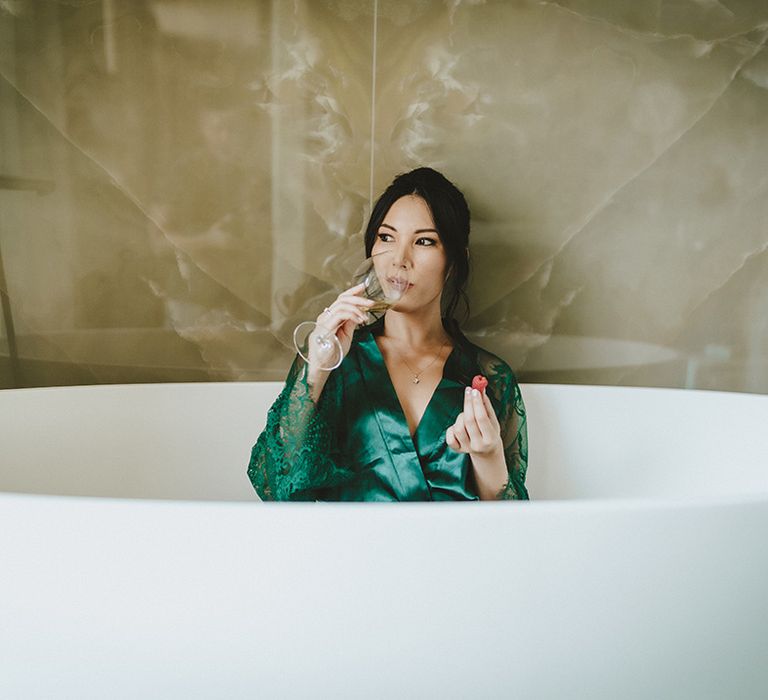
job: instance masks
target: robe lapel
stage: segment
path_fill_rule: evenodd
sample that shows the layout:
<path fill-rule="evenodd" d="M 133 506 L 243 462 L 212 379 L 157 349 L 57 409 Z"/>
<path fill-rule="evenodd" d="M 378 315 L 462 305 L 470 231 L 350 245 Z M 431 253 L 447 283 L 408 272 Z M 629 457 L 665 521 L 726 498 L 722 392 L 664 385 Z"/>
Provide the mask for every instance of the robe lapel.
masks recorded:
<path fill-rule="evenodd" d="M 392 470 L 400 487 L 400 493 L 397 494 L 400 500 L 429 500 L 429 488 L 422 470 L 414 441 L 410 435 L 404 413 L 398 399 L 379 349 L 372 333 L 368 333 L 359 340 L 357 357 L 367 396 L 369 397 L 368 406 L 378 425 L 382 445 L 389 455 Z"/>

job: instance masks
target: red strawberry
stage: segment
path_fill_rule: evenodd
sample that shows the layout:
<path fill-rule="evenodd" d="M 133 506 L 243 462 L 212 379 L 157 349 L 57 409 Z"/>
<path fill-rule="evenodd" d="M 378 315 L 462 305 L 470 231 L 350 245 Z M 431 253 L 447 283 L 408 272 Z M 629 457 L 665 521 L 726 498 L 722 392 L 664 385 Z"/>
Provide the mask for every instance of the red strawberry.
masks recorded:
<path fill-rule="evenodd" d="M 484 391 L 488 384 L 488 380 L 482 375 L 476 375 L 472 381 L 472 388 L 482 392 Z"/>

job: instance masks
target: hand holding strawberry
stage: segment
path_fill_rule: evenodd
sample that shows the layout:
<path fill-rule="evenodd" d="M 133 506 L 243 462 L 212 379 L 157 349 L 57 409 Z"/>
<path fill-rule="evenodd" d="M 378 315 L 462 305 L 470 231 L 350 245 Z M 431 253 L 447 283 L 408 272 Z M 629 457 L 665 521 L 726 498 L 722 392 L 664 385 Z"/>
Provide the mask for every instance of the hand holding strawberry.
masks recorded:
<path fill-rule="evenodd" d="M 472 381 L 472 386 L 465 389 L 464 404 L 464 410 L 458 415 L 454 424 L 446 430 L 446 444 L 455 451 L 466 453 L 476 457 L 498 456 L 503 454 L 503 446 L 500 434 L 500 425 L 490 400 L 485 391 L 488 385 L 488 381 L 483 375 L 476 375 Z"/>

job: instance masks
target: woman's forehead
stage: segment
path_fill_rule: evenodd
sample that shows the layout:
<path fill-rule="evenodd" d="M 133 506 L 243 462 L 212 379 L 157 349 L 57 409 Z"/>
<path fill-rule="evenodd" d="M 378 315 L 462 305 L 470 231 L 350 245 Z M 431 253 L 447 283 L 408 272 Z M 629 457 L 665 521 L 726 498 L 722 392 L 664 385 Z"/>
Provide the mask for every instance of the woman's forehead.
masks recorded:
<path fill-rule="evenodd" d="M 399 198 L 392 205 L 385 216 L 383 222 L 399 231 L 398 223 L 402 226 L 420 228 L 435 229 L 434 219 L 428 204 L 421 196 L 410 194 Z"/>

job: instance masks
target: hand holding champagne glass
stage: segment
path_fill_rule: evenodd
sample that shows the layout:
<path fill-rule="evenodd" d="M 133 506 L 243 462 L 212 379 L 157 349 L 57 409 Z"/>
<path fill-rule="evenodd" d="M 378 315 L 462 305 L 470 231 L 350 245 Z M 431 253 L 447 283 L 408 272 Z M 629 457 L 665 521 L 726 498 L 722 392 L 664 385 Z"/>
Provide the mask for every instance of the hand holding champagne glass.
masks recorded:
<path fill-rule="evenodd" d="M 353 276 L 354 286 L 343 291 L 334 302 L 319 315 L 316 321 L 309 321 L 299 324 L 294 331 L 294 344 L 299 355 L 315 370 L 331 371 L 339 366 L 349 350 L 354 332 L 358 325 L 369 323 L 369 315 L 376 319 L 400 301 L 411 285 L 408 269 L 394 264 L 394 256 L 390 250 L 367 258 L 356 270 Z"/>

